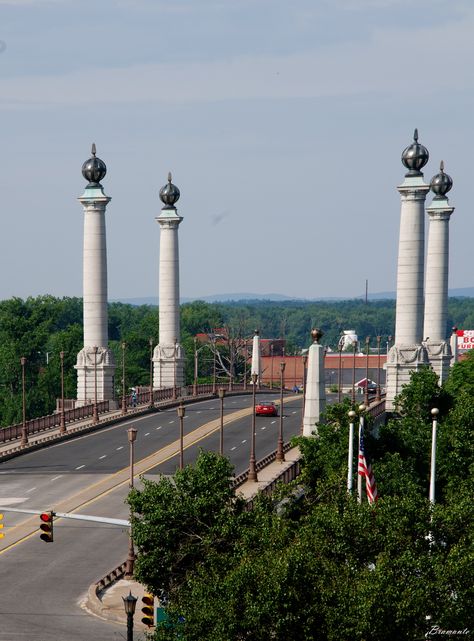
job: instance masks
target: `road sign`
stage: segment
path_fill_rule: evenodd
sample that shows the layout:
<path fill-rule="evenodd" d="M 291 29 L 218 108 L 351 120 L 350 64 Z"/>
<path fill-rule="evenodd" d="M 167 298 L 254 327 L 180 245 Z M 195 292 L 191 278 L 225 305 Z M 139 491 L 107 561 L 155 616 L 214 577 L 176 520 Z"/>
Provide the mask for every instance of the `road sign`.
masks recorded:
<path fill-rule="evenodd" d="M 474 330 L 457 330 L 457 343 L 458 351 L 463 351 L 471 349 L 474 349 Z"/>

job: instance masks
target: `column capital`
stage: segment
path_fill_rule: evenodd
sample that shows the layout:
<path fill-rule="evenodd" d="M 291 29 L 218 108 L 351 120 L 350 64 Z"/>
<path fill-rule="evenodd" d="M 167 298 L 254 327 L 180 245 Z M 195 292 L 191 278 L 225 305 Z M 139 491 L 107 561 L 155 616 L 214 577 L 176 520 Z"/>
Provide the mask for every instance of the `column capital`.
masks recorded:
<path fill-rule="evenodd" d="M 104 192 L 102 186 L 95 186 L 93 187 L 87 187 L 81 197 L 78 198 L 79 201 L 84 207 L 97 204 L 104 207 L 111 201 L 111 197 L 108 197 Z"/>
<path fill-rule="evenodd" d="M 430 218 L 436 220 L 449 220 L 449 219 L 455 208 L 449 205 L 449 202 L 447 198 L 434 198 L 430 206 L 426 208 L 426 210 Z"/>

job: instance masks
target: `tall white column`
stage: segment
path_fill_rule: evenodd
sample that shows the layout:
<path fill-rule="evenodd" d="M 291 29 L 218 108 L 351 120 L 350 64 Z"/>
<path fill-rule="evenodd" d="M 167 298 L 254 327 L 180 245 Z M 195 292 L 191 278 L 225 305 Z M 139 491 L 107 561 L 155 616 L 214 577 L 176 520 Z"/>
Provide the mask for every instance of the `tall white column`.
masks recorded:
<path fill-rule="evenodd" d="M 83 276 L 83 311 L 84 347 L 78 354 L 76 366 L 77 374 L 77 405 L 94 403 L 96 391 L 98 401 L 106 400 L 114 401 L 114 382 L 115 364 L 113 355 L 108 346 L 108 318 L 106 229 L 105 218 L 106 207 L 111 199 L 105 195 L 100 181 L 106 176 L 106 164 L 96 156 L 95 144 L 92 149 L 92 157 L 83 164 L 82 171 L 84 178 L 89 181 L 83 195 L 78 199 L 84 209 Z"/>
<path fill-rule="evenodd" d="M 153 384 L 154 390 L 169 387 L 180 387 L 184 385 L 184 366 L 185 358 L 184 351 L 180 343 L 180 307 L 179 284 L 179 259 L 178 228 L 183 218 L 179 216 L 174 205 L 180 197 L 179 189 L 171 182 L 171 174 L 168 174 L 168 183 L 160 191 L 160 198 L 164 204 L 160 214 L 156 219 L 160 226 L 159 294 L 159 343 L 155 348 L 153 357 L 154 369 Z"/>
<path fill-rule="evenodd" d="M 444 173 L 444 165 L 441 161 L 440 173 L 433 177 L 431 181 L 431 189 L 435 195 L 431 205 L 426 209 L 430 218 L 426 270 L 424 334 L 426 346 L 430 363 L 434 371 L 438 374 L 440 385 L 447 379 L 452 355 L 450 342 L 447 338 L 448 277 L 449 267 L 449 219 L 455 208 L 450 206 L 446 194 L 451 189 L 453 183 L 451 177 Z"/>
<path fill-rule="evenodd" d="M 409 382 L 411 372 L 428 363 L 427 353 L 423 343 L 423 317 L 424 297 L 423 293 L 424 269 L 424 207 L 426 195 L 430 188 L 424 181 L 421 170 L 429 160 L 428 150 L 418 142 L 418 133 L 416 129 L 413 143 L 402 152 L 402 162 L 408 170 L 404 181 L 398 188 L 401 198 L 401 212 L 398 260 L 395 342 L 389 353 L 387 365 L 387 384 L 386 407 L 389 411 L 394 410 L 394 399 L 400 393 L 402 386 Z"/>
<path fill-rule="evenodd" d="M 253 339 L 252 349 L 251 372 L 251 376 L 256 373 L 257 377 L 257 383 L 260 388 L 261 381 L 261 359 L 260 344 L 259 331 L 255 329 L 255 333 Z"/>
<path fill-rule="evenodd" d="M 313 329 L 311 333 L 313 341 L 308 351 L 305 402 L 303 424 L 303 436 L 312 436 L 317 430 L 316 423 L 320 421 L 326 406 L 325 379 L 324 362 L 324 347 L 318 343 L 323 334 L 321 330 L 317 329 Z"/>

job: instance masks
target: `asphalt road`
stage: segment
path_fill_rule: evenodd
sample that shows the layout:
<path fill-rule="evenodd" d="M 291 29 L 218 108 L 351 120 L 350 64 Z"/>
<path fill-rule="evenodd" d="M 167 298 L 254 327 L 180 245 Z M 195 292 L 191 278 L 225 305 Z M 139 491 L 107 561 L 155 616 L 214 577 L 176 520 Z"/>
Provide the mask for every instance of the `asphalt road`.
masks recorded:
<path fill-rule="evenodd" d="M 0 641 L 83 641 L 87 639 L 113 640 L 125 638 L 122 625 L 102 621 L 86 613 L 80 604 L 90 584 L 123 561 L 126 556 L 128 532 L 120 528 L 62 519 L 55 522 L 55 541 L 51 545 L 41 542 L 38 531 L 28 535 L 38 527 L 37 518 L 5 512 L 4 538 L 0 547 L 0 565 L 5 582 L 0 601 Z M 101 493 L 101 481 L 127 468 L 129 455 L 126 430 L 133 424 L 138 430 L 134 460 L 143 459 L 177 440 L 179 433 L 179 422 L 175 408 L 128 421 L 0 464 L 0 505 L 42 510 L 54 509 L 60 501 L 72 500 L 84 490 L 94 497 L 83 504 L 78 499 L 79 512 L 127 519 L 127 506 L 123 503 L 128 490 L 126 483 Z M 232 422 L 225 427 L 224 448 L 238 474 L 248 467 L 251 415 Z M 220 417 L 220 400 L 210 400 L 186 406 L 185 433 L 189 434 L 202 425 Z M 276 449 L 279 418 L 256 417 L 256 446 L 257 460 Z M 285 402 L 284 417 L 285 440 L 300 431 L 302 398 Z M 185 463 L 193 461 L 200 447 L 214 451 L 218 450 L 219 434 L 215 432 L 188 448 L 185 453 Z M 251 406 L 251 396 L 238 396 L 225 398 L 225 415 Z M 176 455 L 147 470 L 146 477 L 175 472 L 178 462 Z M 27 538 L 15 545 L 20 533 Z"/>

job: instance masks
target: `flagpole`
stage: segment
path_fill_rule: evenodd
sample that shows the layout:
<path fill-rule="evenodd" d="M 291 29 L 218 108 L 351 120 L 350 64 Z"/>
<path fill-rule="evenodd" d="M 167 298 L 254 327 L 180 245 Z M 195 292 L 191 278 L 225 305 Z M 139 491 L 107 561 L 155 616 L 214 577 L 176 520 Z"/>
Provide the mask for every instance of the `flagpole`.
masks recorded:
<path fill-rule="evenodd" d="M 435 502 L 435 485 L 436 463 L 436 451 L 437 429 L 437 419 L 439 412 L 439 408 L 432 408 L 431 412 L 432 418 L 432 434 L 431 455 L 430 478 L 429 500 L 433 505 Z"/>
<path fill-rule="evenodd" d="M 366 408 L 364 404 L 360 404 L 358 408 L 360 412 L 359 421 L 358 446 L 358 452 L 360 452 L 360 445 L 361 435 L 364 429 L 364 416 L 363 412 L 364 412 Z M 362 477 L 358 472 L 357 493 L 357 497 L 358 503 L 362 503 Z"/>
<path fill-rule="evenodd" d="M 352 410 L 348 412 L 348 416 L 350 421 L 349 426 L 349 433 L 348 456 L 348 465 L 347 488 L 348 492 L 352 494 L 353 484 L 353 455 L 354 433 L 354 419 L 356 416 L 356 412 Z"/>

